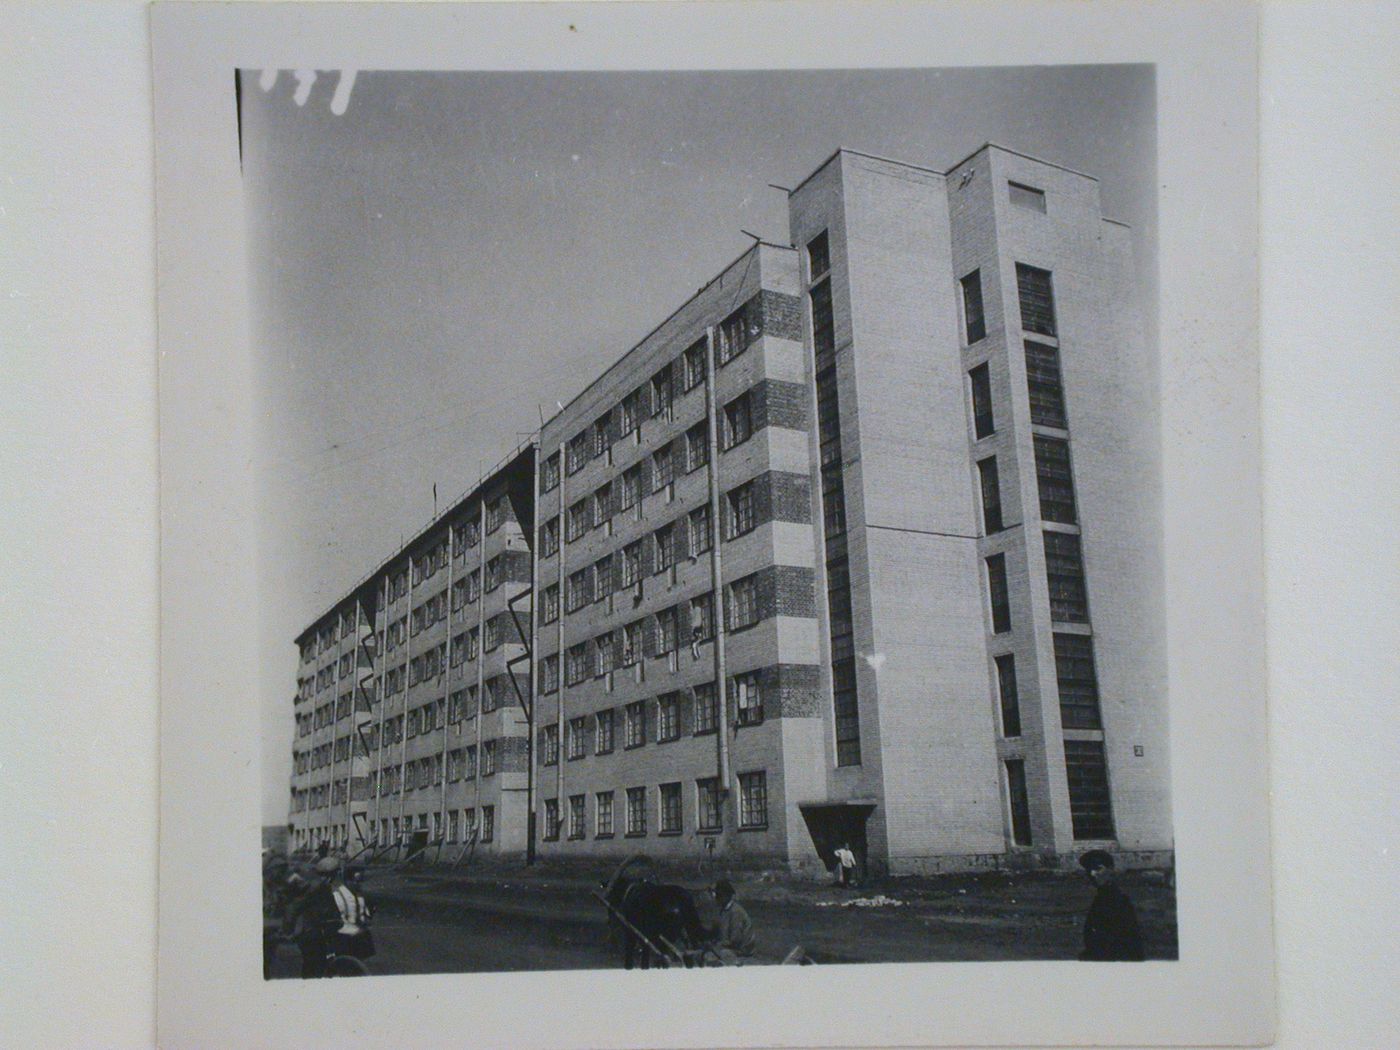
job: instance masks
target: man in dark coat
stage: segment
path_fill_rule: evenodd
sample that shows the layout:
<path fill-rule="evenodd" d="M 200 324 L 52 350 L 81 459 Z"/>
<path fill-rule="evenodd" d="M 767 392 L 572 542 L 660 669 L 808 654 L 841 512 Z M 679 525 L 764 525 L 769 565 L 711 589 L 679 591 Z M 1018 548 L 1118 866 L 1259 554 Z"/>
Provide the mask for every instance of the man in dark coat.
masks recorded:
<path fill-rule="evenodd" d="M 317 861 L 306 889 L 287 907 L 285 924 L 302 953 L 302 978 L 320 978 L 326 976 L 327 958 L 332 948 L 335 934 L 342 922 L 342 916 L 334 895 L 333 884 L 338 881 L 340 862 L 338 857 L 328 856 Z"/>
<path fill-rule="evenodd" d="M 1079 862 L 1097 888 L 1085 920 L 1083 932 L 1083 948 L 1078 958 L 1083 961 L 1143 961 L 1145 957 L 1143 940 L 1134 905 L 1116 884 L 1115 863 L 1111 854 L 1103 850 L 1091 850 L 1083 855 Z"/>

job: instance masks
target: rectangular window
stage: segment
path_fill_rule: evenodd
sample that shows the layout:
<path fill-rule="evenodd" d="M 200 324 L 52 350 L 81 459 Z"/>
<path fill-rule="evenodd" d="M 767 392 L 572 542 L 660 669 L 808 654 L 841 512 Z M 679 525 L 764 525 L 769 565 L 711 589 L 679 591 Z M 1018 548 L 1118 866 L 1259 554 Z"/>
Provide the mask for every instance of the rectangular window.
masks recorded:
<path fill-rule="evenodd" d="M 583 536 L 590 526 L 590 515 L 589 500 L 585 498 L 573 503 L 568 509 L 566 517 L 566 541 L 572 542 Z"/>
<path fill-rule="evenodd" d="M 1092 639 L 1088 636 L 1056 632 L 1053 636 L 1058 691 L 1062 726 L 1067 729 L 1085 729 L 1094 730 L 1102 728 L 1096 673 L 1093 654 Z"/>
<path fill-rule="evenodd" d="M 685 435 L 686 463 L 686 472 L 691 472 L 707 464 L 709 456 L 708 435 L 708 427 L 706 422 L 702 421 L 689 428 Z"/>
<path fill-rule="evenodd" d="M 560 683 L 559 668 L 559 657 L 557 653 L 542 657 L 540 664 L 540 687 L 542 693 L 549 694 L 557 691 Z"/>
<path fill-rule="evenodd" d="M 752 330 L 757 326 L 751 326 L 748 320 L 746 307 L 741 307 L 724 320 L 717 328 L 718 363 L 722 365 L 742 354 L 747 347 L 751 334 L 757 334 Z"/>
<path fill-rule="evenodd" d="M 496 763 L 497 741 L 491 740 L 483 743 L 481 753 L 481 776 L 486 777 L 493 776 L 496 771 Z"/>
<path fill-rule="evenodd" d="M 540 547 L 540 556 L 545 559 L 552 556 L 558 551 L 559 543 L 559 519 L 557 515 L 544 522 L 541 527 L 539 543 Z"/>
<path fill-rule="evenodd" d="M 591 574 L 589 568 L 584 568 L 569 574 L 566 586 L 566 608 L 568 612 L 572 612 L 590 603 L 592 599 Z"/>
<path fill-rule="evenodd" d="M 659 830 L 661 834 L 680 834 L 682 830 L 682 812 L 681 783 L 673 783 L 661 784 L 659 788 L 660 806 L 660 815 Z"/>
<path fill-rule="evenodd" d="M 1102 741 L 1065 740 L 1064 744 L 1073 836 L 1077 840 L 1101 840 L 1115 837 L 1104 749 Z"/>
<path fill-rule="evenodd" d="M 595 793 L 595 837 L 601 838 L 613 836 L 613 809 L 614 793 L 610 791 Z"/>
<path fill-rule="evenodd" d="M 994 456 L 979 461 L 977 465 L 979 474 L 985 534 L 990 535 L 1003 530 L 1003 523 L 997 463 Z"/>
<path fill-rule="evenodd" d="M 994 434 L 995 430 L 988 364 L 982 364 L 973 369 L 969 373 L 973 411 L 974 433 L 978 440 Z"/>
<path fill-rule="evenodd" d="M 726 523 L 726 539 L 734 539 L 756 528 L 757 518 L 754 482 L 750 481 L 726 493 L 727 518 Z"/>
<path fill-rule="evenodd" d="M 1034 447 L 1041 515 L 1044 520 L 1067 524 L 1077 524 L 1075 498 L 1068 441 L 1036 435 L 1034 439 Z"/>
<path fill-rule="evenodd" d="M 594 457 L 604 456 L 609 452 L 611 445 L 611 412 L 608 412 L 595 421 L 592 431 L 593 435 L 593 442 L 592 453 Z"/>
<path fill-rule="evenodd" d="M 495 650 L 501 643 L 501 622 L 494 618 L 486 621 L 484 643 L 485 651 L 490 652 Z"/>
<path fill-rule="evenodd" d="M 587 643 L 579 643 L 568 648 L 566 655 L 565 676 L 566 684 L 570 686 L 576 685 L 584 680 L 588 676 L 589 668 Z"/>
<path fill-rule="evenodd" d="M 610 554 L 602 558 L 593 566 L 594 594 L 594 601 L 600 601 L 612 593 L 615 585 L 613 567 L 613 559 Z"/>
<path fill-rule="evenodd" d="M 1046 214 L 1046 197 L 1044 191 L 1036 188 L 1014 182 L 1008 182 L 1009 200 L 1013 205 L 1043 214 Z"/>
<path fill-rule="evenodd" d="M 659 698 L 658 705 L 657 738 L 659 742 L 671 741 L 680 738 L 680 705 L 678 696 L 672 694 Z"/>
<path fill-rule="evenodd" d="M 638 540 L 624 547 L 621 557 L 621 586 L 625 588 L 634 585 L 642 576 L 643 541 Z"/>
<path fill-rule="evenodd" d="M 703 832 L 720 831 L 722 824 L 719 788 L 717 779 L 712 777 L 697 780 L 697 830 Z"/>
<path fill-rule="evenodd" d="M 713 683 L 704 683 L 694 687 L 694 733 L 698 735 L 715 731 L 717 724 L 716 690 Z"/>
<path fill-rule="evenodd" d="M 549 624 L 555 622 L 559 616 L 560 609 L 558 584 L 551 584 L 543 589 L 541 593 L 541 624 Z"/>
<path fill-rule="evenodd" d="M 749 393 L 746 392 L 724 406 L 725 436 L 724 449 L 731 449 L 747 441 L 753 432 L 751 400 Z"/>
<path fill-rule="evenodd" d="M 1052 621 L 1086 624 L 1089 620 L 1080 542 L 1079 536 L 1065 533 L 1045 532 L 1044 544 Z"/>
<path fill-rule="evenodd" d="M 1017 262 L 1016 271 L 1022 327 L 1024 331 L 1053 337 L 1057 334 L 1051 272 Z"/>
<path fill-rule="evenodd" d="M 557 451 L 543 460 L 541 468 L 541 492 L 551 491 L 558 486 L 560 477 L 560 461 L 559 454 Z"/>
<path fill-rule="evenodd" d="M 761 723 L 764 717 L 760 677 L 756 671 L 738 675 L 730 679 L 729 690 L 729 699 L 735 710 L 738 725 L 753 725 Z"/>
<path fill-rule="evenodd" d="M 1036 425 L 1065 429 L 1067 425 L 1058 349 L 1044 344 L 1026 341 L 1025 349 L 1031 422 Z"/>
<path fill-rule="evenodd" d="M 542 764 L 546 766 L 557 765 L 559 760 L 559 737 L 557 724 L 550 724 L 543 727 L 541 735 Z"/>
<path fill-rule="evenodd" d="M 590 433 L 586 429 L 568 441 L 566 449 L 566 470 L 569 475 L 573 475 L 583 469 L 589 460 Z"/>
<path fill-rule="evenodd" d="M 474 569 L 467 577 L 467 594 L 466 598 L 467 602 L 474 602 L 480 597 L 480 569 Z"/>
<path fill-rule="evenodd" d="M 612 633 L 607 632 L 598 636 L 594 641 L 594 676 L 601 676 L 606 674 L 615 667 L 615 652 L 614 637 Z"/>
<path fill-rule="evenodd" d="M 644 745 L 646 741 L 646 701 L 638 701 L 625 706 L 625 747 L 630 749 Z"/>
<path fill-rule="evenodd" d="M 809 270 L 809 281 L 815 281 L 827 273 L 830 267 L 828 231 L 823 231 L 808 242 L 807 251 Z"/>
<path fill-rule="evenodd" d="M 495 807 L 491 805 L 481 807 L 481 826 L 480 841 L 486 844 L 494 840 Z"/>
<path fill-rule="evenodd" d="M 740 815 L 740 826 L 751 828 L 765 827 L 767 823 L 767 805 L 766 774 L 763 772 L 739 773 Z"/>
<path fill-rule="evenodd" d="M 615 712 L 611 708 L 598 712 L 595 717 L 596 723 L 596 731 L 595 752 L 599 755 L 611 753 L 614 748 L 615 726 Z"/>
<path fill-rule="evenodd" d="M 986 331 L 980 275 L 980 270 L 974 270 L 961 280 L 967 343 L 971 345 L 985 338 Z"/>
<path fill-rule="evenodd" d="M 642 491 L 642 466 L 638 464 L 622 474 L 621 509 L 626 510 L 636 506 L 641 499 Z"/>
<path fill-rule="evenodd" d="M 1000 634 L 1011 630 L 1011 622 L 1008 587 L 1004 554 L 995 554 L 986 559 L 989 594 L 992 617 L 993 633 Z"/>
<path fill-rule="evenodd" d="M 713 592 L 690 600 L 690 611 L 691 637 L 693 643 L 699 643 L 713 639 L 715 631 Z"/>
<path fill-rule="evenodd" d="M 626 823 L 626 834 L 631 835 L 644 835 L 646 831 L 646 787 L 641 787 L 627 788 L 626 797 L 627 804 Z"/>
<path fill-rule="evenodd" d="M 661 573 L 667 570 L 675 563 L 675 528 L 671 525 L 666 525 L 656 531 L 653 535 L 653 573 Z"/>
<path fill-rule="evenodd" d="M 580 794 L 569 796 L 569 824 L 568 835 L 571 840 L 579 840 L 585 837 L 585 796 Z"/>
<path fill-rule="evenodd" d="M 543 837 L 548 841 L 553 841 L 559 839 L 559 808 L 557 799 L 547 799 L 544 803 L 545 813 Z"/>
<path fill-rule="evenodd" d="M 683 355 L 684 388 L 687 392 L 704 382 L 706 371 L 706 341 L 703 337 L 686 350 Z"/>
<path fill-rule="evenodd" d="M 1032 846 L 1032 836 L 1024 760 L 1006 760 L 1005 765 L 1007 782 L 1008 802 L 1013 843 L 1018 846 Z"/>
<path fill-rule="evenodd" d="M 759 619 L 757 576 L 751 575 L 730 585 L 730 614 L 729 631 L 736 631 L 756 624 Z"/>
<path fill-rule="evenodd" d="M 631 434 L 640 427 L 642 412 L 642 390 L 637 390 L 626 396 L 623 400 L 620 407 L 620 431 L 623 436 Z"/>
<path fill-rule="evenodd" d="M 581 716 L 571 719 L 568 724 L 567 735 L 567 755 L 570 760 L 576 760 L 584 757 L 586 744 L 586 717 Z"/>
<path fill-rule="evenodd" d="M 688 517 L 688 549 L 691 557 L 695 557 L 710 550 L 712 545 L 712 533 L 710 521 L 710 509 L 708 504 L 691 511 Z"/>
<path fill-rule="evenodd" d="M 622 633 L 622 643 L 621 666 L 631 666 L 642 660 L 644 655 L 644 625 L 642 621 L 637 621 L 625 626 Z"/>
<path fill-rule="evenodd" d="M 666 488 L 674 480 L 674 471 L 672 447 L 667 445 L 657 451 L 651 458 L 652 491 L 657 492 Z"/>
<path fill-rule="evenodd" d="M 656 637 L 657 655 L 669 654 L 679 647 L 679 616 L 677 608 L 673 607 L 659 611 L 657 617 L 657 632 Z"/>
<path fill-rule="evenodd" d="M 503 497 L 497 500 L 489 502 L 486 509 L 486 530 L 488 535 L 498 530 L 505 520 L 507 504 L 507 498 Z"/>
<path fill-rule="evenodd" d="M 1003 736 L 1009 738 L 1019 737 L 1021 733 L 1018 690 L 1014 658 L 1013 654 L 1006 654 L 995 657 L 998 682 L 1002 732 Z"/>
<path fill-rule="evenodd" d="M 651 398 L 651 408 L 653 417 L 665 415 L 669 418 L 673 398 L 672 377 L 672 368 L 668 365 L 653 377 L 650 388 Z"/>

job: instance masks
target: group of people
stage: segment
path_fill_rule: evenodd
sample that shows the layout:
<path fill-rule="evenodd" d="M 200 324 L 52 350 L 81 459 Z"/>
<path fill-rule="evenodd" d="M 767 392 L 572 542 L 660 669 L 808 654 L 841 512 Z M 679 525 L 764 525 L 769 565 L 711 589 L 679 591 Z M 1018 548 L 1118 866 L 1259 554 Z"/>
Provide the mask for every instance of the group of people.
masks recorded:
<path fill-rule="evenodd" d="M 308 871 L 297 871 L 282 857 L 264 854 L 264 973 L 268 976 L 279 944 L 286 939 L 296 942 L 301 955 L 301 977 L 316 978 L 327 976 L 329 961 L 337 955 L 365 959 L 376 953 L 369 925 L 372 911 L 363 891 L 363 869 L 347 867 L 343 859 L 322 849 Z"/>

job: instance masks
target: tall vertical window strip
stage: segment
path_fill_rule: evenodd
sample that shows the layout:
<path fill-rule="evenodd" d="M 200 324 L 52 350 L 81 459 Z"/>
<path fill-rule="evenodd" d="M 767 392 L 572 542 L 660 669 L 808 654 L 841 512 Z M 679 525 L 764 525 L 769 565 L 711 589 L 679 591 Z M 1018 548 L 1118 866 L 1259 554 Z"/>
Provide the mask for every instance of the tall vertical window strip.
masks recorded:
<path fill-rule="evenodd" d="M 995 457 L 990 457 L 977 463 L 979 473 L 985 533 L 989 535 L 1000 531 L 1004 528 L 1003 523 L 997 463 Z"/>
<path fill-rule="evenodd" d="M 986 563 L 993 632 L 997 634 L 1005 633 L 1011 629 L 1009 594 L 1004 554 L 996 554 L 987 558 Z"/>
<path fill-rule="evenodd" d="M 1074 490 L 1068 442 L 1057 438 L 1050 438 L 1037 435 L 1033 438 L 1041 514 L 1043 520 L 1073 525 L 1077 522 Z"/>
<path fill-rule="evenodd" d="M 961 279 L 964 310 L 964 315 L 967 344 L 972 345 L 985 337 L 986 331 L 980 275 L 980 270 L 975 270 Z"/>
<path fill-rule="evenodd" d="M 1023 760 L 1007 760 L 1005 764 L 1007 780 L 1008 799 L 1013 844 L 1020 846 L 1032 846 L 1032 835 L 1028 794 Z"/>
<path fill-rule="evenodd" d="M 1077 535 L 1054 532 L 1045 532 L 1044 544 L 1052 621 L 1086 624 L 1089 620 L 1080 539 Z"/>
<path fill-rule="evenodd" d="M 1013 654 L 1005 654 L 995 658 L 998 680 L 1002 730 L 1002 735 L 1008 738 L 1019 737 L 1021 733 L 1018 688 Z"/>
<path fill-rule="evenodd" d="M 1057 333 L 1051 272 L 1017 262 L 1016 270 L 1022 327 L 1024 331 L 1054 337 Z"/>
<path fill-rule="evenodd" d="M 808 243 L 809 278 L 821 478 L 822 514 L 826 553 L 827 591 L 831 644 L 836 760 L 838 767 L 861 764 L 858 698 L 852 636 L 852 608 L 845 538 L 846 528 L 843 469 L 828 242 L 825 230 Z"/>
<path fill-rule="evenodd" d="M 1036 425 L 1065 429 L 1067 425 L 1058 349 L 1050 346 L 1026 340 L 1025 349 L 1031 422 Z"/>
<path fill-rule="evenodd" d="M 1102 728 L 1095 666 L 1093 657 L 1092 640 L 1089 636 L 1056 632 L 1053 636 L 1056 671 L 1062 726 L 1068 729 L 1083 729 L 1096 730 Z"/>
<path fill-rule="evenodd" d="M 969 376 L 973 412 L 974 432 L 976 438 L 980 439 L 992 435 L 995 430 L 990 384 L 989 369 L 987 364 L 982 364 L 971 370 Z"/>
<path fill-rule="evenodd" d="M 1077 840 L 1091 840 L 1112 839 L 1115 835 L 1103 742 L 1097 741 L 1065 740 L 1064 745 L 1073 837 Z"/>

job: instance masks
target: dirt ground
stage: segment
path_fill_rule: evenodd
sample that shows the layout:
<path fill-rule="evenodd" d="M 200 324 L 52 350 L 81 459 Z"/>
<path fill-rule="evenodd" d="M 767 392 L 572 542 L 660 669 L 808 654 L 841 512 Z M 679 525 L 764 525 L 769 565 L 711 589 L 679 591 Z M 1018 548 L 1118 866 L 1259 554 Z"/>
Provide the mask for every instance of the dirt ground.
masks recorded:
<path fill-rule="evenodd" d="M 1082 921 L 1094 890 L 1083 876 L 1047 872 L 875 878 L 854 889 L 760 873 L 741 874 L 696 869 L 661 872 L 662 879 L 694 890 L 703 921 L 713 920 L 713 904 L 702 890 L 721 874 L 729 875 L 754 922 L 759 944 L 756 962 L 777 962 L 797 944 L 817 963 L 1075 959 L 1079 949 Z M 543 865 L 530 869 L 519 867 L 449 871 L 432 868 L 371 868 L 364 887 L 376 911 L 373 927 L 379 953 L 368 963 L 375 974 L 438 973 L 621 967 L 620 951 L 610 943 L 604 908 L 591 894 L 611 871 L 606 867 L 558 869 Z M 1136 906 L 1151 960 L 1177 958 L 1175 895 L 1158 872 L 1125 872 L 1119 882 Z M 287 947 L 278 957 L 274 977 L 297 975 L 296 949 Z"/>

